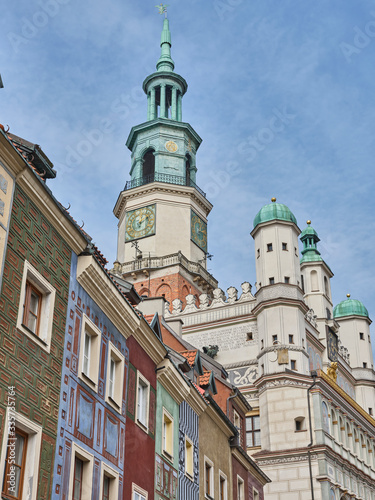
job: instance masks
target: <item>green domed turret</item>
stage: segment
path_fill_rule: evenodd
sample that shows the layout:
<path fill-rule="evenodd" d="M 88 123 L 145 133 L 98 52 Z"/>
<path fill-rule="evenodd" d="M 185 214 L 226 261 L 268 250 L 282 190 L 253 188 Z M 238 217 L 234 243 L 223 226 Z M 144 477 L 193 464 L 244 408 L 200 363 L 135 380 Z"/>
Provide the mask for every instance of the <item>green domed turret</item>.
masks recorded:
<path fill-rule="evenodd" d="M 366 308 L 361 301 L 355 299 L 351 299 L 348 293 L 348 298 L 336 305 L 333 311 L 333 317 L 336 319 L 343 317 L 356 315 L 357 316 L 361 316 L 369 318 L 369 314 Z"/>
<path fill-rule="evenodd" d="M 312 228 L 310 219 L 307 222 L 307 228 L 302 231 L 300 238 L 303 244 L 303 250 L 301 251 L 302 257 L 300 261 L 301 264 L 305 262 L 312 262 L 323 261 L 323 260 L 317 248 L 317 244 L 320 240 L 316 231 Z"/>
<path fill-rule="evenodd" d="M 275 220 L 279 220 L 283 221 L 292 222 L 297 225 L 297 221 L 294 215 L 286 205 L 278 203 L 276 203 L 276 198 L 271 198 L 272 203 L 265 205 L 257 214 L 254 219 L 254 228 L 261 223 L 270 221 Z"/>

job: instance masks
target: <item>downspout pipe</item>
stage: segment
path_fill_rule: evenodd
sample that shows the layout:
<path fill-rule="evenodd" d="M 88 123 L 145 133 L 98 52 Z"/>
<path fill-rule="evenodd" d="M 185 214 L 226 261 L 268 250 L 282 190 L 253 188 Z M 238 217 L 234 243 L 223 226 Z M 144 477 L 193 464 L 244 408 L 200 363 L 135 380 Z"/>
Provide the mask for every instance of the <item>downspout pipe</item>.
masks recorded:
<path fill-rule="evenodd" d="M 311 453 L 310 449 L 313 444 L 313 439 L 312 422 L 311 413 L 310 396 L 310 392 L 315 385 L 316 385 L 317 371 L 313 370 L 315 371 L 311 371 L 311 375 L 313 379 L 313 384 L 308 388 L 307 393 L 308 411 L 309 421 L 310 439 L 310 443 L 307 445 L 308 449 L 309 447 L 308 452 L 309 472 L 310 478 L 311 500 L 314 500 L 314 491 L 312 471 L 311 458 Z"/>

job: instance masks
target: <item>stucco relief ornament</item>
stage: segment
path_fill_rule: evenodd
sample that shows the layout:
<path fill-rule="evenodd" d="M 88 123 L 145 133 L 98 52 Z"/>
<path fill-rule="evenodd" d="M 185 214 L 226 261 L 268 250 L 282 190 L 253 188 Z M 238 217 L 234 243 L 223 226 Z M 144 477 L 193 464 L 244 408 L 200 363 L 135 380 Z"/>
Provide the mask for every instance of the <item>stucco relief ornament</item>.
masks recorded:
<path fill-rule="evenodd" d="M 204 293 L 199 296 L 199 302 L 200 300 L 199 307 L 201 309 L 207 309 L 209 305 L 209 298 L 207 294 Z"/>
<path fill-rule="evenodd" d="M 184 313 L 197 311 L 197 308 L 195 303 L 196 297 L 192 294 L 190 294 L 186 296 L 186 305 L 184 311 Z"/>
<path fill-rule="evenodd" d="M 225 305 L 225 295 L 223 290 L 219 288 L 218 288 L 213 291 L 213 297 L 214 297 L 212 302 L 211 307 L 216 307 Z"/>
<path fill-rule="evenodd" d="M 310 308 L 308 312 L 306 313 L 305 317 L 308 322 L 315 328 L 317 328 L 317 322 L 316 320 L 317 316 L 314 312 L 314 310 Z"/>
<path fill-rule="evenodd" d="M 172 301 L 172 314 L 175 315 L 180 314 L 182 311 L 182 301 L 179 299 L 177 298 Z"/>
<path fill-rule="evenodd" d="M 167 300 L 165 303 L 164 310 L 164 315 L 165 317 L 169 317 L 171 316 L 170 309 L 169 310 L 170 306 L 170 304 Z"/>
<path fill-rule="evenodd" d="M 238 294 L 238 290 L 234 287 L 232 286 L 227 289 L 228 301 L 229 304 L 232 304 L 237 301 Z"/>
<path fill-rule="evenodd" d="M 254 297 L 251 292 L 252 286 L 249 282 L 243 282 L 241 285 L 242 293 L 239 300 L 241 301 L 254 299 Z"/>

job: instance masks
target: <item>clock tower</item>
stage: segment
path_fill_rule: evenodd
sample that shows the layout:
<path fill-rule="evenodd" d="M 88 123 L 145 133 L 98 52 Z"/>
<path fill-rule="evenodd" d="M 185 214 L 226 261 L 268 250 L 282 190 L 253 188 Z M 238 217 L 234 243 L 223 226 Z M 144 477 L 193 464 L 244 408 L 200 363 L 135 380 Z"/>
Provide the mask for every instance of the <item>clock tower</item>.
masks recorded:
<path fill-rule="evenodd" d="M 143 89 L 147 98 L 147 121 L 132 128 L 126 143 L 131 152 L 130 179 L 119 196 L 113 212 L 118 219 L 118 235 L 117 258 L 112 271 L 133 284 L 140 295 L 151 297 L 163 296 L 170 302 L 177 298 L 184 301 L 187 294 L 198 295 L 211 292 L 218 283 L 206 269 L 207 245 L 207 217 L 213 207 L 196 183 L 196 154 L 202 140 L 191 125 L 182 121 L 182 99 L 187 90 L 187 83 L 183 77 L 174 72 L 174 63 L 171 57 L 171 37 L 168 18 L 165 18 L 161 38 L 161 55 L 156 65 L 156 70 L 143 81 Z"/>

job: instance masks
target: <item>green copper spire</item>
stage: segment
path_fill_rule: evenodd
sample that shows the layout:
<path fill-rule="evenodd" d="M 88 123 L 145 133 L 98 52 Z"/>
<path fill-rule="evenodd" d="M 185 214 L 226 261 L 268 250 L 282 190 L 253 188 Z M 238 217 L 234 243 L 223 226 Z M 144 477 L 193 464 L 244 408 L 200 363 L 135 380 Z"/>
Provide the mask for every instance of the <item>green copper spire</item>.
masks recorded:
<path fill-rule="evenodd" d="M 307 222 L 307 227 L 301 234 L 300 238 L 303 244 L 303 249 L 301 252 L 302 256 L 301 263 L 308 262 L 323 261 L 320 253 L 317 248 L 317 244 L 320 240 L 317 233 L 311 226 L 311 222 L 309 219 Z"/>
<path fill-rule="evenodd" d="M 169 28 L 169 21 L 166 17 L 163 23 L 163 28 L 161 36 L 161 55 L 156 65 L 157 71 L 168 71 L 173 72 L 174 68 L 174 62 L 171 56 L 171 34 Z"/>

